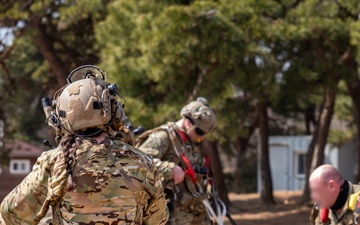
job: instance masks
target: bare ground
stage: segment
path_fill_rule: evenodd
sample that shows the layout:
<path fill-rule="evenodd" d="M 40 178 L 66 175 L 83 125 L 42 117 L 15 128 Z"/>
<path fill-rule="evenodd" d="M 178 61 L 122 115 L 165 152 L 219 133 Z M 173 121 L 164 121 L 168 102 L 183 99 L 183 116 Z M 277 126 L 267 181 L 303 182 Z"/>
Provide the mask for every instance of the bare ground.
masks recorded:
<path fill-rule="evenodd" d="M 229 210 L 233 218 L 237 224 L 242 225 L 264 224 L 265 225 L 289 225 L 287 224 L 296 225 L 300 225 L 309 224 L 308 221 L 309 215 L 311 210 L 311 206 L 305 206 L 300 203 L 300 197 L 302 192 L 298 191 L 282 191 L 280 192 L 275 192 L 274 195 L 276 200 L 276 205 L 272 206 L 266 206 L 261 203 L 260 200 L 259 194 L 230 194 L 229 196 L 233 206 Z M 228 221 L 224 225 L 231 225 Z"/>

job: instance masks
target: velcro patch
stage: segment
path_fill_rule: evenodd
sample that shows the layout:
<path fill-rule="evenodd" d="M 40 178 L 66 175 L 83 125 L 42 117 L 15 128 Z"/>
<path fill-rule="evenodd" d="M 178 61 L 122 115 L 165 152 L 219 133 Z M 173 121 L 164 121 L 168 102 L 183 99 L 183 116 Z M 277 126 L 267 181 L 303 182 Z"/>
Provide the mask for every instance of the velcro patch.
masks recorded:
<path fill-rule="evenodd" d="M 77 83 L 79 84 L 74 83 L 76 84 L 71 84 L 70 87 L 67 88 L 68 93 L 69 91 L 69 96 L 74 95 L 78 95 L 80 92 L 80 87 L 84 85 Z"/>

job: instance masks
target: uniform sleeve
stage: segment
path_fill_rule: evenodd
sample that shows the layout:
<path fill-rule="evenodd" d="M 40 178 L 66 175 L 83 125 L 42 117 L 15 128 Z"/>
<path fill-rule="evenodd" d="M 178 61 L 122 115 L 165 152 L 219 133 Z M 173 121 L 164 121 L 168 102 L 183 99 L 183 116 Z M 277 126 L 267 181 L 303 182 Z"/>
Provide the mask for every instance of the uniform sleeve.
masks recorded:
<path fill-rule="evenodd" d="M 32 170 L 24 180 L 8 194 L 2 202 L 0 206 L 0 210 L 3 220 L 7 225 L 14 224 L 38 224 L 41 219 L 45 216 L 48 210 L 49 206 L 49 201 L 47 200 L 49 179 L 50 175 L 50 169 L 46 167 L 50 151 L 43 153 L 38 159 Z"/>
<path fill-rule="evenodd" d="M 169 212 L 166 203 L 165 197 L 163 191 L 162 183 L 159 178 L 156 169 L 153 173 L 153 177 L 149 179 L 149 180 L 148 184 L 151 185 L 150 190 L 152 190 L 150 194 L 151 196 L 147 209 L 144 212 L 143 220 L 143 224 L 148 225 L 158 224 L 161 225 L 165 225 L 168 220 L 169 216 Z"/>
<path fill-rule="evenodd" d="M 148 139 L 139 147 L 140 150 L 152 156 L 156 167 L 159 172 L 164 178 L 166 180 L 171 180 L 173 177 L 172 172 L 175 165 L 175 163 L 170 161 L 163 160 L 165 154 L 168 152 L 171 145 L 169 137 L 166 131 L 161 130 L 153 133 L 149 135 Z"/>
<path fill-rule="evenodd" d="M 311 225 L 318 225 L 319 223 L 319 217 L 318 219 L 319 212 L 317 207 L 315 203 L 314 205 L 311 212 L 309 220 L 310 224 Z"/>

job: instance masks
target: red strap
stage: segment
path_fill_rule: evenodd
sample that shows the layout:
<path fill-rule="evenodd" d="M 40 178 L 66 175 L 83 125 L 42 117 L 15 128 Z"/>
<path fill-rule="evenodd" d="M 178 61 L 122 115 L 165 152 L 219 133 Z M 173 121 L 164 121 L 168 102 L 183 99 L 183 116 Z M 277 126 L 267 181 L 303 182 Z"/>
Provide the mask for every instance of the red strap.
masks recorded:
<path fill-rule="evenodd" d="M 188 139 L 185 133 L 186 132 L 181 131 L 183 130 L 176 129 L 176 131 L 180 136 L 183 142 L 186 143 Z"/>
<path fill-rule="evenodd" d="M 180 156 L 182 159 L 182 160 L 185 164 L 187 168 L 187 171 L 186 169 L 185 174 L 189 176 L 194 184 L 196 184 L 196 175 L 194 170 L 188 158 L 182 153 L 181 152 Z"/>
<path fill-rule="evenodd" d="M 320 221 L 323 223 L 328 222 L 328 219 L 329 209 L 320 209 Z"/>
<path fill-rule="evenodd" d="M 209 170 L 210 166 L 210 160 L 209 155 L 206 155 L 205 158 L 205 164 L 206 168 L 208 168 Z"/>

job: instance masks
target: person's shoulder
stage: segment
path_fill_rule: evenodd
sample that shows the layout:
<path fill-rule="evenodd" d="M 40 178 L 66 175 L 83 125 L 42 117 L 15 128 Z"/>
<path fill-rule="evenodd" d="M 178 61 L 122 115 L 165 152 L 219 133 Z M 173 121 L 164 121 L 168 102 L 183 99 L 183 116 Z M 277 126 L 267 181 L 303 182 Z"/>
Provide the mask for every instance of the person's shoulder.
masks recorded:
<path fill-rule="evenodd" d="M 115 151 L 115 155 L 120 156 L 118 157 L 124 159 L 122 160 L 129 159 L 134 159 L 138 161 L 139 163 L 139 160 L 147 166 L 147 167 L 152 168 L 152 157 L 149 155 L 138 149 L 133 146 L 130 145 L 123 142 L 119 139 L 114 139 L 113 142 L 114 142 L 114 146 L 113 148 Z"/>
<path fill-rule="evenodd" d="M 352 188 L 352 192 L 350 192 L 348 199 L 348 208 L 353 211 L 355 211 L 356 206 L 360 195 L 360 185 L 358 184 L 353 184 L 352 182 L 348 181 L 351 188 L 350 191 Z"/>
<path fill-rule="evenodd" d="M 164 124 L 159 126 L 159 127 L 154 128 L 150 135 L 151 138 L 151 136 L 158 139 L 170 139 L 170 137 L 172 132 L 176 132 L 176 129 L 179 129 L 175 122 L 168 122 Z"/>
<path fill-rule="evenodd" d="M 166 139 L 169 138 L 168 132 L 170 132 L 164 128 L 165 129 L 163 129 L 160 128 L 155 130 L 148 136 L 153 137 L 164 139 L 165 137 Z"/>
<path fill-rule="evenodd" d="M 169 137 L 169 132 L 173 131 L 171 130 L 173 129 L 169 128 L 167 124 L 165 124 L 158 127 L 152 129 L 148 131 L 148 137 L 146 141 L 148 142 L 152 142 L 154 141 L 156 142 L 169 140 L 170 136 Z"/>
<path fill-rule="evenodd" d="M 356 193 L 360 192 L 360 184 L 359 183 L 355 184 L 351 183 L 353 182 L 348 181 L 351 187 L 352 185 L 354 192 L 355 193 Z"/>
<path fill-rule="evenodd" d="M 314 225 L 319 224 L 319 209 L 317 205 L 318 204 L 314 204 L 311 211 L 309 221 L 310 219 L 310 225 Z"/>
<path fill-rule="evenodd" d="M 170 132 L 173 131 L 176 125 L 174 125 L 176 124 L 172 122 L 168 122 L 166 123 L 161 125 L 150 130 L 152 131 L 151 133 L 163 134 L 167 135 L 169 131 Z"/>
<path fill-rule="evenodd" d="M 38 158 L 36 164 L 35 164 L 33 169 L 35 169 L 41 165 L 45 166 L 46 167 L 50 167 L 57 161 L 59 157 L 62 157 L 62 153 L 60 147 L 56 147 L 56 148 L 49 150 L 43 152 Z"/>
<path fill-rule="evenodd" d="M 54 164 L 63 161 L 61 160 L 64 156 L 64 155 L 62 147 L 60 145 L 52 149 L 45 151 L 39 156 L 37 160 L 37 164 L 45 164 L 46 167 L 50 167 Z M 87 150 L 93 146 L 94 144 L 89 141 L 85 140 L 84 139 L 82 143 L 76 150 L 76 155 L 80 155 L 83 152 Z"/>
<path fill-rule="evenodd" d="M 49 158 L 47 159 L 52 159 L 58 157 L 59 157 L 59 156 L 61 152 L 61 148 L 59 145 L 58 147 L 45 151 L 44 151 L 40 157 Z"/>

